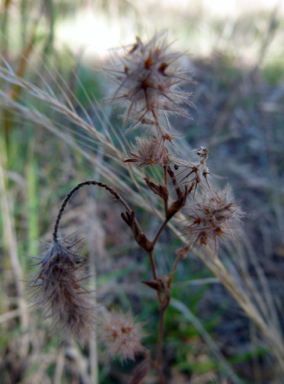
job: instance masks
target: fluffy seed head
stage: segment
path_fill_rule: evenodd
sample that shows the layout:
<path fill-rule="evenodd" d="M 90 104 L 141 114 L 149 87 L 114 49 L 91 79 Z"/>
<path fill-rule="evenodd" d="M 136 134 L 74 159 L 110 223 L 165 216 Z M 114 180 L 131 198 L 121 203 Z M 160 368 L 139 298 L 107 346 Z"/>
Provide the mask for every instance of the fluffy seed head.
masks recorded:
<path fill-rule="evenodd" d="M 168 150 L 165 146 L 165 141 L 163 138 L 159 138 L 155 136 L 151 139 L 145 136 L 141 138 L 136 138 L 136 146 L 133 146 L 133 150 L 128 153 L 132 156 L 124 160 L 124 162 L 137 162 L 139 169 L 149 165 L 151 166 L 156 165 L 163 167 L 168 163 L 169 158 L 168 154 Z"/>
<path fill-rule="evenodd" d="M 236 204 L 231 201 L 230 192 L 230 188 L 226 187 L 219 195 L 215 192 L 212 194 L 207 192 L 202 196 L 200 196 L 200 202 L 197 202 L 187 207 L 186 220 L 184 227 L 185 231 L 189 236 L 190 240 L 193 238 L 192 246 L 196 245 L 200 246 L 207 245 L 217 254 L 218 248 L 218 240 L 224 241 L 227 237 L 234 239 L 240 223 L 240 219 L 245 215 Z"/>
<path fill-rule="evenodd" d="M 113 57 L 113 62 L 107 69 L 110 79 L 114 85 L 114 90 L 110 98 L 111 101 L 121 104 L 126 107 L 126 112 L 124 116 L 125 126 L 127 125 L 129 119 L 133 121 L 133 127 L 140 123 L 148 125 L 157 125 L 158 117 L 161 112 L 180 114 L 188 116 L 187 112 L 178 104 L 182 103 L 186 103 L 192 106 L 194 105 L 188 100 L 189 94 L 180 90 L 179 87 L 184 83 L 189 81 L 185 71 L 180 68 L 179 59 L 181 55 L 178 53 L 172 53 L 168 52 L 168 46 L 164 37 L 161 34 L 156 36 L 145 45 L 137 36 L 136 43 L 129 48 L 125 48 L 125 52 L 122 57 L 118 53 Z"/>
<path fill-rule="evenodd" d="M 84 262 L 81 256 L 74 252 L 79 242 L 70 242 L 66 239 L 59 242 L 52 241 L 37 263 L 39 269 L 37 273 L 30 281 L 29 285 L 34 292 L 35 305 L 42 307 L 46 318 L 52 318 L 52 325 L 65 333 L 67 336 L 71 334 L 76 337 L 79 341 L 83 341 L 92 332 L 94 324 L 94 310 L 90 302 L 91 296 L 89 292 L 85 290 L 81 284 L 82 280 L 82 269 Z"/>
<path fill-rule="evenodd" d="M 189 162 L 182 159 L 178 159 L 176 158 L 172 159 L 175 164 L 175 168 L 177 171 L 175 175 L 177 179 L 179 185 L 183 184 L 194 185 L 194 197 L 196 192 L 198 185 L 201 185 L 204 189 L 212 192 L 212 190 L 208 180 L 209 171 L 206 165 L 206 161 L 208 157 L 208 153 L 209 153 L 208 149 L 204 147 L 201 147 L 195 151 L 200 158 L 200 162 L 198 163 Z"/>
<path fill-rule="evenodd" d="M 130 311 L 126 314 L 116 312 L 112 312 L 110 317 L 102 326 L 100 334 L 100 338 L 105 347 L 106 353 L 112 358 L 119 356 L 122 362 L 128 359 L 135 360 L 135 354 L 143 351 L 143 347 L 141 343 L 141 340 L 144 335 L 141 330 L 142 324 L 138 323 L 134 324 L 133 318 Z"/>

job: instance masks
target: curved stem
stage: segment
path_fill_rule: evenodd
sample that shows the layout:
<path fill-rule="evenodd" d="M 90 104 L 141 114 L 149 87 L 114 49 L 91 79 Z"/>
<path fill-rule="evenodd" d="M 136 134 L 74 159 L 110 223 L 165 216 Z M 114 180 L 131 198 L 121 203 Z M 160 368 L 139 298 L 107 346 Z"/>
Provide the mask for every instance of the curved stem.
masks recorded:
<path fill-rule="evenodd" d="M 127 203 L 121 197 L 117 192 L 107 185 L 101 182 L 100 182 L 93 180 L 88 180 L 77 185 L 68 193 L 62 203 L 57 216 L 54 227 L 53 234 L 53 238 L 54 242 L 58 243 L 58 230 L 60 221 L 66 206 L 68 202 L 74 194 L 76 192 L 81 188 L 85 186 L 94 185 L 96 185 L 105 189 L 111 193 L 114 197 L 117 200 L 122 204 L 128 213 L 131 213 L 131 210 Z"/>

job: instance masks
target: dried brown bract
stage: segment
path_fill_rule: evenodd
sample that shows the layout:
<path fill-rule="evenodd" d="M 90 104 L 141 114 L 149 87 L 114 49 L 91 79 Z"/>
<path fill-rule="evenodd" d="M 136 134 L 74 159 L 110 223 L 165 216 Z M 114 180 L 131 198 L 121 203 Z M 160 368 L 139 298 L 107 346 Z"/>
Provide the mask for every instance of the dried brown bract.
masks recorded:
<path fill-rule="evenodd" d="M 207 245 L 217 254 L 218 248 L 218 240 L 224 241 L 227 238 L 234 239 L 240 224 L 240 219 L 245 215 L 236 204 L 231 201 L 230 192 L 230 188 L 228 187 L 218 194 L 215 191 L 214 195 L 207 193 L 199 197 L 201 201 L 187 206 L 186 221 L 184 226 L 185 232 L 189 235 L 190 239 L 194 238 L 192 246 L 196 245 L 200 246 Z"/>
<path fill-rule="evenodd" d="M 111 102 L 115 102 L 121 104 L 126 107 L 126 112 L 124 116 L 125 127 L 130 119 L 134 122 L 131 129 L 139 123 L 159 126 L 158 121 L 159 112 L 180 114 L 188 116 L 188 113 L 178 104 L 183 103 L 194 106 L 188 99 L 190 95 L 186 92 L 180 90 L 180 86 L 190 80 L 185 71 L 180 66 L 181 53 L 172 53 L 168 52 L 169 45 L 167 45 L 164 34 L 158 34 L 145 45 L 137 36 L 136 43 L 129 48 L 125 48 L 125 54 L 120 56 L 118 52 L 113 58 L 113 63 L 106 68 L 111 80 L 114 85 L 114 90 L 110 98 Z"/>
<path fill-rule="evenodd" d="M 66 239 L 59 241 L 52 241 L 48 248 L 39 259 L 38 263 L 39 269 L 36 275 L 30 281 L 30 286 L 34 291 L 34 296 L 36 300 L 36 305 L 42 307 L 45 317 L 52 317 L 52 325 L 62 331 L 68 336 L 71 334 L 81 342 L 92 332 L 94 323 L 94 310 L 90 302 L 91 296 L 89 292 L 85 290 L 81 283 L 83 279 L 82 268 L 84 264 L 84 259 L 74 251 L 77 247 L 78 242 L 70 242 Z"/>
<path fill-rule="evenodd" d="M 165 145 L 165 140 L 162 138 L 159 139 L 158 137 L 154 136 L 151 139 L 145 136 L 141 138 L 136 138 L 136 146 L 133 146 L 133 150 L 128 153 L 132 156 L 129 158 L 124 160 L 124 162 L 137 162 L 139 169 L 149 165 L 151 166 L 156 165 L 163 167 L 168 163 L 169 158 L 168 154 L 168 150 Z"/>
<path fill-rule="evenodd" d="M 134 324 L 134 320 L 130 311 L 126 314 L 121 313 L 112 311 L 110 318 L 102 325 L 100 336 L 100 341 L 104 344 L 106 352 L 110 357 L 114 358 L 118 355 L 123 362 L 128 359 L 135 360 L 135 354 L 140 352 L 144 350 L 141 341 L 144 335 L 141 330 L 142 324 L 138 323 Z"/>

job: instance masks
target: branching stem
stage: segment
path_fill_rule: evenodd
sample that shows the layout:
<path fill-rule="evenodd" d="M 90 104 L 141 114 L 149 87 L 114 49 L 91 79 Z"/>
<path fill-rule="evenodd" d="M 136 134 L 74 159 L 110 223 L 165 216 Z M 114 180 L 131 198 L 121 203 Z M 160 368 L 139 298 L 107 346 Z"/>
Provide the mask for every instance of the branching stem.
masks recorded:
<path fill-rule="evenodd" d="M 152 243 L 153 244 L 153 248 L 154 248 L 158 240 L 164 229 L 170 220 L 171 219 L 165 219 L 164 221 L 159 228 Z"/>

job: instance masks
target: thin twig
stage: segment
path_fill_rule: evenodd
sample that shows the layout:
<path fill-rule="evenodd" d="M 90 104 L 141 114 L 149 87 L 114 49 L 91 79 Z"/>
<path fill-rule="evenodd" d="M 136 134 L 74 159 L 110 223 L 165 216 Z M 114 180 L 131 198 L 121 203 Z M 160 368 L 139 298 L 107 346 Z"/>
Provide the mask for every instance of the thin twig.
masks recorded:
<path fill-rule="evenodd" d="M 4 238 L 6 241 L 7 250 L 10 258 L 10 262 L 17 292 L 18 302 L 20 312 L 21 324 L 23 329 L 27 329 L 29 321 L 27 307 L 26 302 L 24 296 L 24 287 L 21 267 L 18 256 L 17 241 L 13 219 L 10 212 L 10 206 L 8 198 L 6 185 L 5 180 L 5 170 L 2 164 L 2 159 L 0 155 L 0 189 L 2 212 L 3 218 L 5 223 L 4 228 Z M 2 144 L 0 140 L 0 144 L 4 145 Z"/>
<path fill-rule="evenodd" d="M 174 265 L 169 278 L 168 285 L 169 289 L 171 287 L 174 276 L 178 266 L 179 262 L 182 258 L 179 253 L 176 257 Z"/>
<path fill-rule="evenodd" d="M 148 253 L 151 265 L 152 275 L 153 273 L 153 279 L 156 280 L 158 279 L 157 271 L 156 267 L 156 263 L 155 262 L 153 250 L 149 252 Z"/>
<path fill-rule="evenodd" d="M 166 218 L 159 228 L 152 242 L 153 248 L 154 248 L 158 240 L 164 229 L 168 223 L 170 219 Z"/>
<path fill-rule="evenodd" d="M 163 309 L 161 306 L 161 302 L 160 305 L 160 313 L 159 328 L 158 343 L 157 360 L 158 366 L 158 370 L 160 378 L 161 384 L 165 384 L 166 383 L 165 378 L 163 373 L 162 364 L 162 355 L 163 353 L 162 349 L 163 345 L 164 327 L 164 319 L 165 313 L 168 307 L 167 305 L 167 307 Z"/>
<path fill-rule="evenodd" d="M 164 180 L 166 188 L 168 187 L 168 178 L 167 165 L 165 165 L 164 168 Z M 164 205 L 165 215 L 167 218 L 168 212 L 168 196 L 165 196 L 164 199 Z"/>
<path fill-rule="evenodd" d="M 81 188 L 85 186 L 96 185 L 105 189 L 109 191 L 114 197 L 114 198 L 122 204 L 128 213 L 131 213 L 131 209 L 121 196 L 115 191 L 110 187 L 104 183 L 93 180 L 91 180 L 80 183 L 71 190 L 66 196 L 61 205 L 60 209 L 58 213 L 54 227 L 53 236 L 54 241 L 57 242 L 58 240 L 58 231 L 59 223 L 60 221 L 65 208 L 68 202 L 75 192 L 76 192 Z"/>

